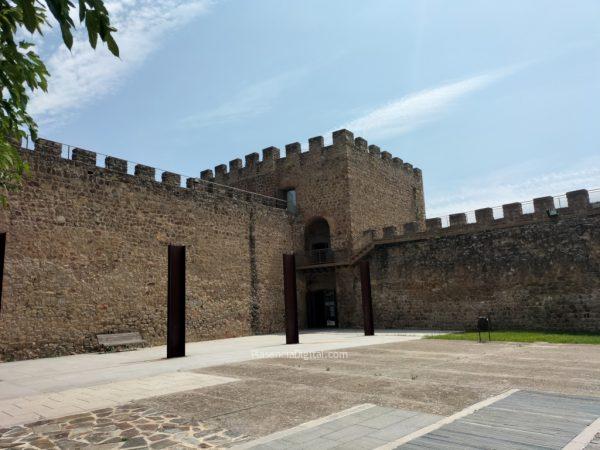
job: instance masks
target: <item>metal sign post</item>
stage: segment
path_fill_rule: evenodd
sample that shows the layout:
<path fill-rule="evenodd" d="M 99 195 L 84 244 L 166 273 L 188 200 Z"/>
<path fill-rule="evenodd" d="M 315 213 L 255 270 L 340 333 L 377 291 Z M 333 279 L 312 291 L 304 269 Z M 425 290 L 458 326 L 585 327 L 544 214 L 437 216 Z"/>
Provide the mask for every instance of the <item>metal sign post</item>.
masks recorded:
<path fill-rule="evenodd" d="M 185 356 L 185 246 L 168 245 L 168 300 L 167 323 L 167 358 L 180 357 Z"/>
<path fill-rule="evenodd" d="M 296 277 L 295 258 L 293 254 L 283 254 L 284 283 L 285 311 L 286 335 L 286 344 L 299 344 L 297 309 Z"/>
<path fill-rule="evenodd" d="M 363 314 L 364 332 L 365 336 L 370 336 L 374 335 L 373 312 L 371 290 L 370 274 L 369 261 L 363 260 L 359 262 L 360 268 L 361 282 L 362 302 Z"/>

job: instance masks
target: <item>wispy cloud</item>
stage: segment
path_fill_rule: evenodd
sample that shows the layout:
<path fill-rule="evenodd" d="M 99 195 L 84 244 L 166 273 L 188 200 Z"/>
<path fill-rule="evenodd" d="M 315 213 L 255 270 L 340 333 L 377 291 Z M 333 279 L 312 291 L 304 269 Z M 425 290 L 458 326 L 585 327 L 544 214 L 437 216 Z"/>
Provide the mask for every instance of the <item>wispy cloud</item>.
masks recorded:
<path fill-rule="evenodd" d="M 241 89 L 231 98 L 212 109 L 199 112 L 183 118 L 180 123 L 183 128 L 199 128 L 257 116 L 262 114 L 271 109 L 274 103 L 284 90 L 296 82 L 306 73 L 306 69 L 298 69 L 279 74 L 247 86 Z"/>
<path fill-rule="evenodd" d="M 168 32 L 207 12 L 211 4 L 211 0 L 114 0 L 107 3 L 112 22 L 119 31 L 115 36 L 120 48 L 121 59 L 114 58 L 100 42 L 95 52 L 89 45 L 83 29 L 78 32 L 71 53 L 57 39 L 55 46 L 49 49 L 45 46 L 41 51 L 51 75 L 48 93 L 35 95 L 30 104 L 30 111 L 41 124 L 52 122 L 79 108 L 85 106 L 118 88 L 127 76 L 140 66 L 159 45 Z"/>
<path fill-rule="evenodd" d="M 447 189 L 442 193 L 435 193 L 427 194 L 426 203 L 427 217 L 438 217 L 457 212 L 466 212 L 485 207 L 493 207 L 503 204 L 518 201 L 529 201 L 537 197 L 552 195 L 561 195 L 571 190 L 600 188 L 600 157 L 591 157 L 574 164 L 555 171 L 540 172 L 540 167 L 544 166 L 544 161 L 532 160 L 493 172 L 484 178 L 473 178 L 452 189 Z M 600 192 L 592 199 L 600 202 Z"/>
<path fill-rule="evenodd" d="M 412 93 L 383 105 L 344 125 L 343 127 L 371 138 L 382 138 L 400 135 L 439 119 L 445 112 L 459 100 L 469 94 L 487 87 L 505 78 L 526 65 L 522 64 L 488 72 L 460 80 Z"/>

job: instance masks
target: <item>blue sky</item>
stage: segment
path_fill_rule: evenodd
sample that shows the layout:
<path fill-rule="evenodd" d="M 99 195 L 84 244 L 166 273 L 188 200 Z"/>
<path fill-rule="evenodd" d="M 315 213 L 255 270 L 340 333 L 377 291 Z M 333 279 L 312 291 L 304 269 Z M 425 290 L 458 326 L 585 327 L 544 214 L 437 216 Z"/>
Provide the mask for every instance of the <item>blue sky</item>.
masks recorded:
<path fill-rule="evenodd" d="M 107 2 L 118 31 L 121 59 L 112 58 L 105 49 L 92 52 L 82 38 L 70 53 L 61 45 L 53 30 L 37 45 L 52 74 L 49 94 L 35 96 L 30 105 L 43 137 L 196 177 L 200 171 L 272 145 L 279 147 L 345 127 L 423 170 L 428 217 L 585 188 L 600 188 L 600 2 L 596 0 L 441 1 L 359 0 L 214 0 L 116 0 Z"/>

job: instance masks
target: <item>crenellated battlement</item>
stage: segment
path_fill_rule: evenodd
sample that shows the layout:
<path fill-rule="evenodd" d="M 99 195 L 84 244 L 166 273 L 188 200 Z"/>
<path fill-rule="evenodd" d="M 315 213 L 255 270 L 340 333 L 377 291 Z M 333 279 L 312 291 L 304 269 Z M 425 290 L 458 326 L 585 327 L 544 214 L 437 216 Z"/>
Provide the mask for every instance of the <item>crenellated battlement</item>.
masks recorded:
<path fill-rule="evenodd" d="M 209 173 L 210 177 L 205 174 L 201 179 L 189 177 L 138 163 L 133 163 L 123 159 L 98 153 L 88 150 L 45 139 L 38 139 L 35 143 L 33 149 L 21 148 L 25 156 L 35 158 L 41 161 L 47 161 L 48 165 L 55 167 L 58 161 L 95 171 L 87 173 L 110 174 L 120 177 L 122 181 L 135 182 L 164 188 L 183 192 L 190 191 L 200 191 L 215 195 L 221 195 L 244 201 L 260 203 L 268 206 L 285 209 L 287 205 L 285 201 L 245 190 L 219 184 L 209 180 L 213 178 L 212 171 L 204 171 Z M 220 173 L 226 169 L 224 165 L 216 167 L 216 172 Z M 104 166 L 98 164 L 99 157 L 104 157 Z M 185 187 L 181 186 L 184 181 Z"/>
<path fill-rule="evenodd" d="M 426 219 L 424 227 L 415 222 L 410 222 L 402 225 L 402 227 L 392 226 L 385 227 L 381 230 L 369 229 L 364 232 L 365 236 L 369 236 L 374 241 L 382 241 L 407 238 L 423 238 L 482 230 L 498 227 L 514 226 L 527 223 L 557 220 L 562 216 L 592 213 L 600 213 L 600 189 L 588 190 L 583 189 L 568 192 L 563 196 L 554 197 L 550 196 L 536 198 L 528 202 L 518 202 L 505 204 L 499 207 L 487 207 L 468 212 L 451 214 L 447 216 Z M 599 201 L 590 201 L 590 193 L 597 197 Z"/>
<path fill-rule="evenodd" d="M 365 156 L 373 161 L 380 162 L 382 166 L 392 168 L 402 173 L 421 178 L 422 174 L 421 170 L 408 163 L 386 151 L 382 151 L 377 145 L 371 145 L 362 137 L 354 137 L 353 133 L 344 129 L 332 132 L 332 144 L 326 146 L 324 136 L 319 136 L 308 138 L 308 151 L 303 151 L 300 143 L 296 142 L 285 145 L 285 156 L 282 156 L 279 148 L 271 146 L 262 150 L 262 160 L 260 154 L 256 152 L 245 155 L 244 162 L 239 158 L 230 161 L 228 165 L 224 164 L 217 165 L 213 170 L 203 170 L 200 174 L 201 179 L 225 184 L 239 180 L 279 170 L 288 170 L 292 165 L 303 166 L 306 161 L 317 159 L 325 163 L 330 160 L 342 157 L 351 151 Z"/>

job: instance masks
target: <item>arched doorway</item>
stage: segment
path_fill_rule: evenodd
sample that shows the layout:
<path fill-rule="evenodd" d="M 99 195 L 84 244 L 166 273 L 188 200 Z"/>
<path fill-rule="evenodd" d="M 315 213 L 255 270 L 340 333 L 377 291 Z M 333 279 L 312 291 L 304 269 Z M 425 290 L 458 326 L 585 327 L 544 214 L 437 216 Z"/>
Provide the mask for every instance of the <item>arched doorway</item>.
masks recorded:
<path fill-rule="evenodd" d="M 328 259 L 332 256 L 331 245 L 330 228 L 328 222 L 323 218 L 318 218 L 311 221 L 305 228 L 305 250 L 310 259 L 314 263 L 326 263 Z"/>
<path fill-rule="evenodd" d="M 306 308 L 307 314 L 307 328 L 330 328 L 338 326 L 337 313 L 337 305 L 335 293 L 335 270 L 331 267 L 316 269 L 313 273 L 307 274 Z M 331 248 L 331 232 L 329 224 L 326 219 L 319 217 L 308 223 L 305 228 L 305 252 L 313 264 L 326 264 L 333 261 L 333 252 Z"/>

